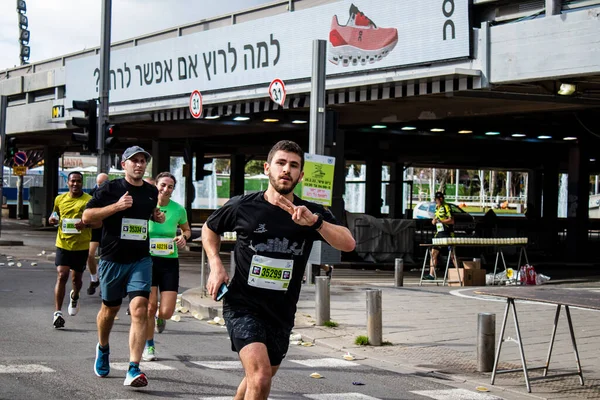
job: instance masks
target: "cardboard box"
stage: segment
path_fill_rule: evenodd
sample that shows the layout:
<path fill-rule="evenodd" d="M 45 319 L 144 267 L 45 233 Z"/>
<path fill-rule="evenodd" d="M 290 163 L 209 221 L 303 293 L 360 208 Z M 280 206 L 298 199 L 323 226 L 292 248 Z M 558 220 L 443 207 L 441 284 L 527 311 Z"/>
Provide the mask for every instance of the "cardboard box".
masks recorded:
<path fill-rule="evenodd" d="M 463 265 L 465 269 L 481 269 L 481 261 L 479 260 L 477 261 L 474 260 L 470 261 L 463 261 Z"/>
<path fill-rule="evenodd" d="M 485 286 L 486 282 L 486 270 L 480 269 L 467 269 L 459 268 L 460 278 L 464 286 Z M 448 282 L 449 286 L 460 286 L 458 275 L 455 268 L 451 267 L 448 271 Z"/>

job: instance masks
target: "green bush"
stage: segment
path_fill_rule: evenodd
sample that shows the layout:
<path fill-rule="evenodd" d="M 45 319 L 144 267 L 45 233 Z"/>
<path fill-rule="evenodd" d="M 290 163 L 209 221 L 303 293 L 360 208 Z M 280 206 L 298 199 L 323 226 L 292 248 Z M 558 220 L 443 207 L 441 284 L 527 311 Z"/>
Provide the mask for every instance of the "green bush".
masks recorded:
<path fill-rule="evenodd" d="M 355 343 L 356 345 L 365 346 L 369 344 L 368 337 L 363 335 L 360 335 L 355 338 Z"/>

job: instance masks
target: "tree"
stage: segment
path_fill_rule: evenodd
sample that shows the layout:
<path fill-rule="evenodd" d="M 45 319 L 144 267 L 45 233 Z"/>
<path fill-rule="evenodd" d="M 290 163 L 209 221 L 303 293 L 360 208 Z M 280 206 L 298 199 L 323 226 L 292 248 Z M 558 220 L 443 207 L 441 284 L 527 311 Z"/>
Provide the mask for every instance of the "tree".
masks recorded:
<path fill-rule="evenodd" d="M 249 175 L 256 175 L 264 173 L 264 165 L 265 161 L 263 160 L 251 160 L 246 164 L 245 169 L 245 173 Z"/>

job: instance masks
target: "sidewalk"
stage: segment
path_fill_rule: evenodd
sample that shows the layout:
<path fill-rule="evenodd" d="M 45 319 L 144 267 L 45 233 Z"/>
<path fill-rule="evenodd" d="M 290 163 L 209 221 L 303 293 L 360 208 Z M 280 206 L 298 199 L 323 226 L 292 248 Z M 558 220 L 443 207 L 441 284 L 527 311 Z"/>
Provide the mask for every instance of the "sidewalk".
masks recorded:
<path fill-rule="evenodd" d="M 417 278 L 405 278 L 405 287 L 393 288 L 393 275 L 387 278 L 363 276 L 360 280 L 349 277 L 338 277 L 336 268 L 331 287 L 331 320 L 339 324 L 337 328 L 318 327 L 314 325 L 315 305 L 315 285 L 305 285 L 301 293 L 294 332 L 301 334 L 303 340 L 340 351 L 340 356 L 348 351 L 358 358 L 367 358 L 383 369 L 407 368 L 425 376 L 449 379 L 475 387 L 484 385 L 495 395 L 522 398 L 577 399 L 600 398 L 600 320 L 594 311 L 572 309 L 571 312 L 586 385 L 580 386 L 577 376 L 532 382 L 532 394 L 527 394 L 522 373 L 497 375 L 495 385 L 490 385 L 490 373 L 478 373 L 476 351 L 477 316 L 480 312 L 496 313 L 496 342 L 499 336 L 506 301 L 475 296 L 473 288 L 454 288 L 431 286 L 419 287 Z M 518 303 L 519 321 L 525 347 L 525 355 L 529 366 L 543 365 L 546 358 L 555 311 L 554 307 L 537 303 Z M 355 336 L 367 335 L 366 298 L 365 291 L 369 288 L 382 289 L 383 327 L 383 339 L 387 345 L 379 347 L 354 345 Z M 574 371 L 575 363 L 564 310 L 560 319 L 549 374 Z M 200 288 L 194 288 L 183 293 L 183 302 L 192 311 L 211 318 L 221 315 L 221 304 L 200 296 Z M 521 364 L 517 344 L 505 342 L 502 349 L 500 368 L 519 368 Z M 600 282 L 579 280 L 578 283 L 561 283 L 554 287 L 579 290 L 600 290 Z M 515 337 L 514 322 L 510 314 L 505 335 Z M 533 371 L 529 376 L 539 376 L 541 372 Z"/>

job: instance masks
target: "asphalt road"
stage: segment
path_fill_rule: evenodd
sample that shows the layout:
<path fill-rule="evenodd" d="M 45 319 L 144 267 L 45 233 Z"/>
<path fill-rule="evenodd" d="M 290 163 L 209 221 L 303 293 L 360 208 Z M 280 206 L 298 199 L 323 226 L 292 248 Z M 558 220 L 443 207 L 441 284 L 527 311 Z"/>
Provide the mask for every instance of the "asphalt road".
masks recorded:
<path fill-rule="evenodd" d="M 66 302 L 63 311 L 66 321 L 65 329 L 55 330 L 52 325 L 53 307 L 53 291 L 56 275 L 54 264 L 41 261 L 36 267 L 25 261 L 21 267 L 9 266 L 5 256 L 0 259 L 0 399 L 157 399 L 231 399 L 243 375 L 237 356 L 231 351 L 226 329 L 200 321 L 187 314 L 182 315 L 180 322 L 169 321 L 165 332 L 155 336 L 158 362 L 142 363 L 142 370 L 148 375 L 149 387 L 134 389 L 122 386 L 128 359 L 127 341 L 129 326 L 129 318 L 122 309 L 115 324 L 111 338 L 111 374 L 102 380 L 92 373 L 97 339 L 95 317 L 101 302 L 100 297 L 82 294 L 81 309 L 76 317 L 67 316 Z M 338 352 L 320 346 L 310 347 L 291 346 L 288 355 L 274 381 L 270 399 L 372 400 L 407 399 L 446 399 L 493 400 L 499 397 L 466 389 L 447 386 L 445 382 L 420 376 L 414 372 L 380 369 L 374 360 L 345 361 Z M 198 281 L 197 272 L 192 266 L 185 266 L 182 271 L 182 282 Z M 312 372 L 319 372 L 324 378 L 316 379 L 309 377 Z M 87 287 L 87 272 L 83 284 Z M 353 385 L 355 381 L 365 385 Z"/>

